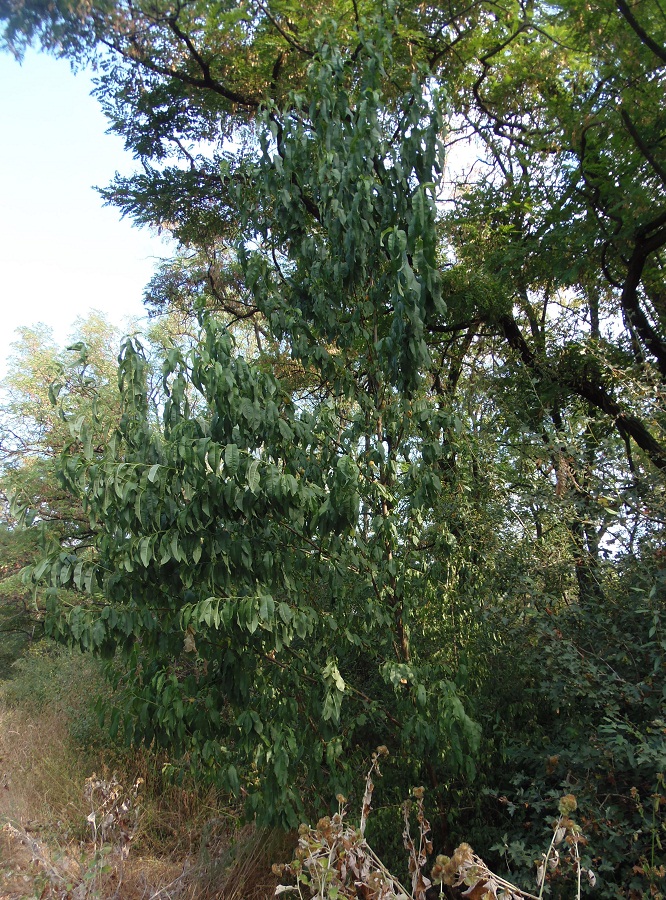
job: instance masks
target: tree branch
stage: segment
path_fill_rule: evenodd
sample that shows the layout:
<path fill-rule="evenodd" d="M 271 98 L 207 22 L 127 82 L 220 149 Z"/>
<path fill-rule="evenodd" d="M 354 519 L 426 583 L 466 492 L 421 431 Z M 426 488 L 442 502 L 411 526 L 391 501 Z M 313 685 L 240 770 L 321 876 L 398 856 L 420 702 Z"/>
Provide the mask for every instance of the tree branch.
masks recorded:
<path fill-rule="evenodd" d="M 510 316 L 504 316 L 499 323 L 510 346 L 517 352 L 523 363 L 541 379 L 560 384 L 605 413 L 611 418 L 621 434 L 630 436 L 640 448 L 644 450 L 653 464 L 662 471 L 666 471 L 666 448 L 652 436 L 641 420 L 625 411 L 602 384 L 595 384 L 585 377 L 580 375 L 560 376 L 553 373 L 540 362 L 525 340 L 515 320 Z"/>
<path fill-rule="evenodd" d="M 660 372 L 666 377 L 666 343 L 654 329 L 639 304 L 638 289 L 648 256 L 666 243 L 666 226 L 654 231 L 650 238 L 639 240 L 629 261 L 627 273 L 622 289 L 621 304 L 629 325 L 634 328 L 648 350 L 656 359 Z"/>
<path fill-rule="evenodd" d="M 646 46 L 660 59 L 666 63 L 666 48 L 662 47 L 653 40 L 647 33 L 634 16 L 633 13 L 626 0 L 617 0 L 618 9 L 624 18 L 641 41 Z"/>
<path fill-rule="evenodd" d="M 651 151 L 642 138 L 625 109 L 621 109 L 621 117 L 634 142 L 641 153 L 666 187 L 666 171 L 655 158 Z"/>
<path fill-rule="evenodd" d="M 226 87 L 211 76 L 209 66 L 202 60 L 204 66 L 202 70 L 203 78 L 197 78 L 180 71 L 159 64 L 147 58 L 142 54 L 139 58 L 127 49 L 112 41 L 101 39 L 101 43 L 120 55 L 124 59 L 136 66 L 142 67 L 155 74 L 174 79 L 183 83 L 202 90 L 211 90 L 233 103 L 253 109 L 257 109 L 260 105 L 258 101 L 242 95 Z M 141 54 L 141 48 L 134 44 L 136 50 Z M 195 61 L 201 66 L 198 59 L 194 57 Z"/>

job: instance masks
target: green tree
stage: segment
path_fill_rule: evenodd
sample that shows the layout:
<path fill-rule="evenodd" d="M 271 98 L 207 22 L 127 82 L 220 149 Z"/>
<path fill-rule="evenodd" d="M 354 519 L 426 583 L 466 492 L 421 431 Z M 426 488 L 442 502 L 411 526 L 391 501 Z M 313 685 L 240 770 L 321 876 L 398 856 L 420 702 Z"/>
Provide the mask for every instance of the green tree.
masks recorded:
<path fill-rule="evenodd" d="M 662 269 L 664 188 L 662 82 L 664 46 L 661 14 L 655 2 L 643 6 L 639 14 L 628 6 L 530 5 L 506 2 L 499 11 L 484 4 L 449 6 L 446 12 L 424 5 L 390 4 L 385 8 L 392 34 L 391 62 L 380 76 L 385 110 L 396 114 L 414 76 L 421 84 L 443 87 L 452 142 L 470 135 L 481 162 L 471 180 L 457 174 L 449 196 L 463 197 L 447 227 L 439 229 L 439 246 L 463 268 L 450 273 L 448 315 L 429 320 L 422 339 L 436 350 L 454 339 L 463 347 L 480 325 L 495 332 L 504 346 L 538 383 L 545 407 L 556 409 L 558 397 L 577 396 L 615 423 L 630 449 L 634 443 L 660 468 L 664 465 L 663 437 L 652 407 L 626 398 L 625 383 L 641 381 L 647 364 L 653 388 L 663 375 Z M 141 175 L 117 180 L 105 195 L 138 220 L 169 228 L 186 246 L 197 247 L 214 262 L 234 254 L 240 221 L 233 180 L 218 178 L 220 159 L 237 151 L 219 145 L 219 134 L 256 159 L 258 114 L 266 103 L 278 133 L 295 118 L 311 128 L 303 93 L 322 33 L 341 49 L 350 86 L 360 78 L 359 36 L 382 6 L 372 3 L 304 10 L 289 2 L 208 7 L 197 3 L 93 4 L 83 12 L 67 3 L 43 6 L 5 1 L 5 42 L 18 53 L 31 38 L 78 62 L 92 58 L 100 68 L 98 94 L 113 124 L 145 166 Z M 579 313 L 569 338 L 550 347 L 545 332 L 553 333 L 553 318 L 572 322 L 574 315 L 558 315 L 563 293 Z M 253 178 L 243 185 L 243 207 L 257 204 Z M 300 202 L 305 224 L 319 200 L 305 193 Z M 599 340 L 602 364 L 593 361 Z"/>
<path fill-rule="evenodd" d="M 96 445 L 104 444 L 119 415 L 116 382 L 118 335 L 105 319 L 92 313 L 88 318 L 77 323 L 72 336 L 75 349 L 63 350 L 54 343 L 50 330 L 43 326 L 20 329 L 3 384 L 3 399 L 0 417 L 0 482 L 2 542 L 2 575 L 1 582 L 4 674 L 27 641 L 39 639 L 43 636 L 44 597 L 22 581 L 20 569 L 40 558 L 46 547 L 69 548 L 76 546 L 82 553 L 92 538 L 89 521 L 80 503 L 62 484 L 57 475 L 57 459 L 71 439 L 69 419 L 75 420 L 82 416 L 93 417 L 96 423 L 91 430 L 91 440 Z M 59 410 L 54 406 L 51 395 L 54 384 L 62 394 L 63 404 Z"/>

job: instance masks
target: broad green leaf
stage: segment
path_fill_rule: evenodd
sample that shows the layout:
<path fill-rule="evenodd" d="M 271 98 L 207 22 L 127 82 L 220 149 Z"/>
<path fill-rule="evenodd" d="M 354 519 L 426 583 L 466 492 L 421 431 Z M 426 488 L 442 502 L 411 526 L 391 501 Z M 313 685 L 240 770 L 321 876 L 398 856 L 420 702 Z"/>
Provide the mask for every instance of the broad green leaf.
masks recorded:
<path fill-rule="evenodd" d="M 250 461 L 247 472 L 247 483 L 250 490 L 253 494 L 256 494 L 258 490 L 260 482 L 260 477 L 259 472 L 260 460 L 254 459 Z"/>
<path fill-rule="evenodd" d="M 148 537 L 143 537 L 140 543 L 140 557 L 142 562 L 145 567 L 148 567 L 152 557 L 152 540 Z"/>
<path fill-rule="evenodd" d="M 225 449 L 224 456 L 225 466 L 230 475 L 235 475 L 239 468 L 240 458 L 238 447 L 235 443 L 229 443 Z"/>

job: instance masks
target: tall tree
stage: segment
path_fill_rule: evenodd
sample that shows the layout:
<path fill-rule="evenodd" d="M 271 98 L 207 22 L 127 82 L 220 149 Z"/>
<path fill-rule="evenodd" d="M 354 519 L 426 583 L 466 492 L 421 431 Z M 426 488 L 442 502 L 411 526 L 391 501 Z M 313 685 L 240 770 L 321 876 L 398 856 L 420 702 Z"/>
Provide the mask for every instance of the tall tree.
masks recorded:
<path fill-rule="evenodd" d="M 553 394 L 579 397 L 614 423 L 631 449 L 637 445 L 657 468 L 665 465 L 663 438 L 651 409 L 629 402 L 608 371 L 590 362 L 588 340 L 601 340 L 604 360 L 610 353 L 627 381 L 646 365 L 663 377 L 663 321 L 661 276 L 663 241 L 663 19 L 656 4 L 588 9 L 576 3 L 553 6 L 506 2 L 500 8 L 479 4 L 448 5 L 446 11 L 422 5 L 387 4 L 392 33 L 391 69 L 381 76 L 386 107 L 396 113 L 413 76 L 422 84 L 443 85 L 447 97 L 446 114 L 456 141 L 464 132 L 475 136 L 480 165 L 460 208 L 465 222 L 439 231 L 451 245 L 448 251 L 484 289 L 464 289 L 460 310 L 453 289 L 448 316 L 428 322 L 423 338 L 434 347 L 454 336 L 463 344 L 476 322 L 500 335 L 509 351 L 540 385 L 548 407 Z M 235 244 L 239 224 L 233 179 L 219 180 L 218 168 L 225 151 L 219 135 L 256 157 L 257 114 L 267 102 L 278 133 L 296 116 L 311 128 L 302 94 L 322 33 L 332 35 L 343 56 L 350 85 L 359 77 L 359 35 L 381 6 L 372 3 L 304 10 L 288 2 L 222 5 L 212 10 L 198 3 L 94 4 L 84 12 L 65 3 L 43 6 L 5 2 L 6 42 L 18 53 L 30 38 L 77 61 L 93 58 L 100 67 L 98 92 L 113 125 L 144 164 L 144 174 L 117 180 L 106 196 L 135 218 L 170 228 L 185 245 L 199 247 L 218 263 Z M 543 342 L 563 293 L 578 297 L 582 315 L 568 341 Z M 255 205 L 253 178 L 244 183 L 244 206 Z M 300 202 L 305 223 L 313 211 L 305 194 Z M 457 178 L 449 197 L 459 196 L 466 179 Z"/>

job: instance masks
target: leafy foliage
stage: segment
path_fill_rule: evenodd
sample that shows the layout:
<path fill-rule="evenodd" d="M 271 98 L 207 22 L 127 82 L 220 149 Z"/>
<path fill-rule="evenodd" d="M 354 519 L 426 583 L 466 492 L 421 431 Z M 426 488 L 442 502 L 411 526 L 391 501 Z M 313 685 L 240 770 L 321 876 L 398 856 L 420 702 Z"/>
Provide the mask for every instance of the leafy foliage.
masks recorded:
<path fill-rule="evenodd" d="M 302 801 L 293 786 L 305 777 L 314 786 L 335 783 L 346 790 L 354 768 L 338 761 L 377 733 L 390 734 L 415 766 L 420 755 L 438 754 L 441 766 L 455 770 L 471 766 L 469 753 L 478 740 L 477 729 L 465 713 L 448 668 L 410 654 L 408 631 L 422 577 L 409 573 L 419 542 L 403 549 L 388 506 L 399 503 L 381 481 L 383 464 L 358 451 L 361 411 L 343 426 L 330 400 L 300 410 L 272 375 L 232 354 L 232 342 L 214 321 L 207 321 L 203 341 L 185 357 L 173 350 L 164 372 L 169 392 L 159 433 L 148 422 L 144 383 L 145 363 L 137 346 L 127 342 L 122 360 L 123 413 L 118 429 L 101 453 L 93 454 L 81 432 L 63 462 L 62 478 L 83 503 L 97 538 L 94 558 L 59 554 L 50 564 L 51 586 L 99 592 L 104 602 L 66 607 L 51 597 L 51 631 L 108 655 L 121 650 L 133 683 L 130 720 L 134 735 L 190 754 L 194 767 L 221 767 L 229 790 L 238 791 L 242 782 L 253 810 L 293 822 Z M 200 392 L 199 415 L 191 415 L 186 383 Z M 421 514 L 415 498 L 410 501 L 412 521 Z M 332 427 L 340 433 L 335 445 L 329 440 Z"/>
<path fill-rule="evenodd" d="M 26 645 L 43 637 L 43 596 L 26 585 L 20 575 L 21 569 L 43 555 L 44 546 L 83 546 L 90 537 L 80 506 L 58 481 L 56 474 L 56 460 L 71 436 L 67 417 L 94 416 L 95 422 L 90 429 L 90 443 L 103 443 L 117 413 L 116 367 L 113 330 L 100 316 L 94 314 L 79 324 L 72 338 L 73 350 L 63 352 L 56 347 L 48 330 L 41 326 L 21 329 L 3 386 L 3 401 L 0 422 L 0 482 L 2 562 L 0 572 L 0 617 L 3 639 L 4 677 L 10 673 L 9 667 Z M 58 411 L 50 401 L 55 387 L 62 392 L 63 407 Z M 33 526 L 22 530 L 23 524 Z"/>
<path fill-rule="evenodd" d="M 60 535 L 30 576 L 48 588 L 48 628 L 57 638 L 120 661 L 126 701 L 110 714 L 113 730 L 170 749 L 174 763 L 218 780 L 262 820 L 296 825 L 306 804 L 324 812 L 332 790 L 350 796 L 360 761 L 378 744 L 389 746 L 393 763 L 385 788 L 394 812 L 409 785 L 428 781 L 438 806 L 435 838 L 451 850 L 462 836 L 493 851 L 528 891 L 543 848 L 559 830 L 549 819 L 561 796 L 575 796 L 587 845 L 573 839 L 570 878 L 597 871 L 600 896 L 658 894 L 664 829 L 664 390 L 664 28 L 658 4 L 504 3 L 447 6 L 364 2 L 300 8 L 289 0 L 211 6 L 199 3 L 24 4 L 3 6 L 6 42 L 18 52 L 32 38 L 76 61 L 94 59 L 100 71 L 97 93 L 113 126 L 144 165 L 141 174 L 114 182 L 103 195 L 139 222 L 169 229 L 181 243 L 178 257 L 159 272 L 146 293 L 152 310 L 176 310 L 188 323 L 187 339 L 164 346 L 161 387 L 156 388 L 149 356 L 134 337 L 121 349 L 116 417 L 94 410 L 75 414 L 66 389 L 59 475 L 92 538 L 85 542 Z M 539 890 L 561 890 L 549 882 L 547 858 Z"/>

